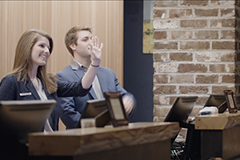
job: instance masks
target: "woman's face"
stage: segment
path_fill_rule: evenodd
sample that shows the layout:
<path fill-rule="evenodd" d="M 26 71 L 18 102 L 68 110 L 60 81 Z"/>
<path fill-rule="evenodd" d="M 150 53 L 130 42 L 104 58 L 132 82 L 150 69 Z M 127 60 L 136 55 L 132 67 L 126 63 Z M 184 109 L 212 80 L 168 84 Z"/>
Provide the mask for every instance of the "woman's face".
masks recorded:
<path fill-rule="evenodd" d="M 37 41 L 32 48 L 31 57 L 32 62 L 33 66 L 38 67 L 38 66 L 42 66 L 46 65 L 48 57 L 50 56 L 49 47 L 50 49 L 49 41 L 46 37 L 42 36 L 40 36 Z"/>

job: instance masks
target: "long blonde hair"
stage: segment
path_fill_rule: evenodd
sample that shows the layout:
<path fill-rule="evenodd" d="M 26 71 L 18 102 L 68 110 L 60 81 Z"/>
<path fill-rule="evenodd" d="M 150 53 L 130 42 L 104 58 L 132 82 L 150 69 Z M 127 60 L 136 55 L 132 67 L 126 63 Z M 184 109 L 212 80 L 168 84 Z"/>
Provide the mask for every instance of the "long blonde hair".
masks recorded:
<path fill-rule="evenodd" d="M 50 35 L 44 31 L 33 29 L 26 31 L 20 38 L 16 47 L 15 54 L 15 56 L 13 68 L 13 75 L 17 77 L 18 81 L 22 81 L 26 83 L 26 82 L 28 78 L 28 68 L 31 64 L 31 55 L 32 49 L 35 44 L 38 40 L 40 36 L 46 37 L 49 41 L 50 48 L 49 51 L 51 54 L 53 47 L 53 41 Z M 57 83 L 56 76 L 47 72 L 47 67 L 45 64 L 44 66 L 40 66 L 38 67 L 37 76 L 42 82 L 45 87 L 50 94 L 51 94 L 57 91 Z"/>

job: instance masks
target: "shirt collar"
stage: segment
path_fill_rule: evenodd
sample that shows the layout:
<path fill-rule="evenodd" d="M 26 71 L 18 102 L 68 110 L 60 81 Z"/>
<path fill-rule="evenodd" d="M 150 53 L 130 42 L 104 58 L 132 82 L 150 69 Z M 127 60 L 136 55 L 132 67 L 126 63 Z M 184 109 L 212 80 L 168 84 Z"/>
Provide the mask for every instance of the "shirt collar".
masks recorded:
<path fill-rule="evenodd" d="M 79 66 L 82 71 L 83 69 L 83 72 L 86 72 L 88 68 L 84 66 L 76 60 L 74 58 L 72 63 L 71 66 L 74 70 L 77 70 Z"/>

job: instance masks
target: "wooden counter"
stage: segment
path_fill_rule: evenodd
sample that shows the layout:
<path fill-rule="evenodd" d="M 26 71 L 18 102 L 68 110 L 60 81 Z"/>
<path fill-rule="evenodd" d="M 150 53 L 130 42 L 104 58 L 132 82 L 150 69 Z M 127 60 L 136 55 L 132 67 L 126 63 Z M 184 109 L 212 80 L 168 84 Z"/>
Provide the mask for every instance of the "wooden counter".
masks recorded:
<path fill-rule="evenodd" d="M 201 135 L 200 139 L 201 143 L 201 159 L 206 160 L 210 159 L 212 157 L 220 157 L 226 160 L 228 159 L 232 159 L 234 157 L 238 157 L 240 154 L 240 135 L 239 137 L 240 131 L 240 113 L 238 110 L 238 113 L 230 113 L 226 112 L 221 114 L 217 114 L 201 116 L 195 117 L 195 129 L 201 131 Z"/>
<path fill-rule="evenodd" d="M 128 126 L 120 127 L 105 126 L 104 128 L 92 128 L 74 129 L 70 130 L 60 131 L 49 133 L 35 133 L 29 134 L 29 155 L 41 157 L 42 156 L 47 156 L 52 157 L 56 156 L 60 157 L 63 156 L 67 157 L 71 157 L 75 159 L 82 159 L 86 160 L 103 159 L 107 160 L 113 159 L 117 160 L 124 159 L 136 159 L 140 160 L 147 159 L 159 159 L 159 156 L 165 158 L 163 160 L 170 159 L 170 150 L 171 148 L 170 139 L 176 136 L 179 130 L 179 123 L 159 122 L 146 122 L 144 123 L 130 123 Z"/>

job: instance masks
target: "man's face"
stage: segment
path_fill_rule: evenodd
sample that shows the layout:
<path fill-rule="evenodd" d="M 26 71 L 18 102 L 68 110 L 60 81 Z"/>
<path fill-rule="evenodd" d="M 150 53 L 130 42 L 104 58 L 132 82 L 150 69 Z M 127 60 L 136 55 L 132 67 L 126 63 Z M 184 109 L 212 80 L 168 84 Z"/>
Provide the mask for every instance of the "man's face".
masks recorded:
<path fill-rule="evenodd" d="M 84 30 L 83 31 L 79 31 L 77 34 L 78 39 L 77 40 L 77 45 L 73 44 L 72 43 L 71 47 L 75 53 L 76 53 L 80 56 L 86 56 L 90 57 L 91 56 L 92 48 L 92 36 L 91 32 Z"/>

